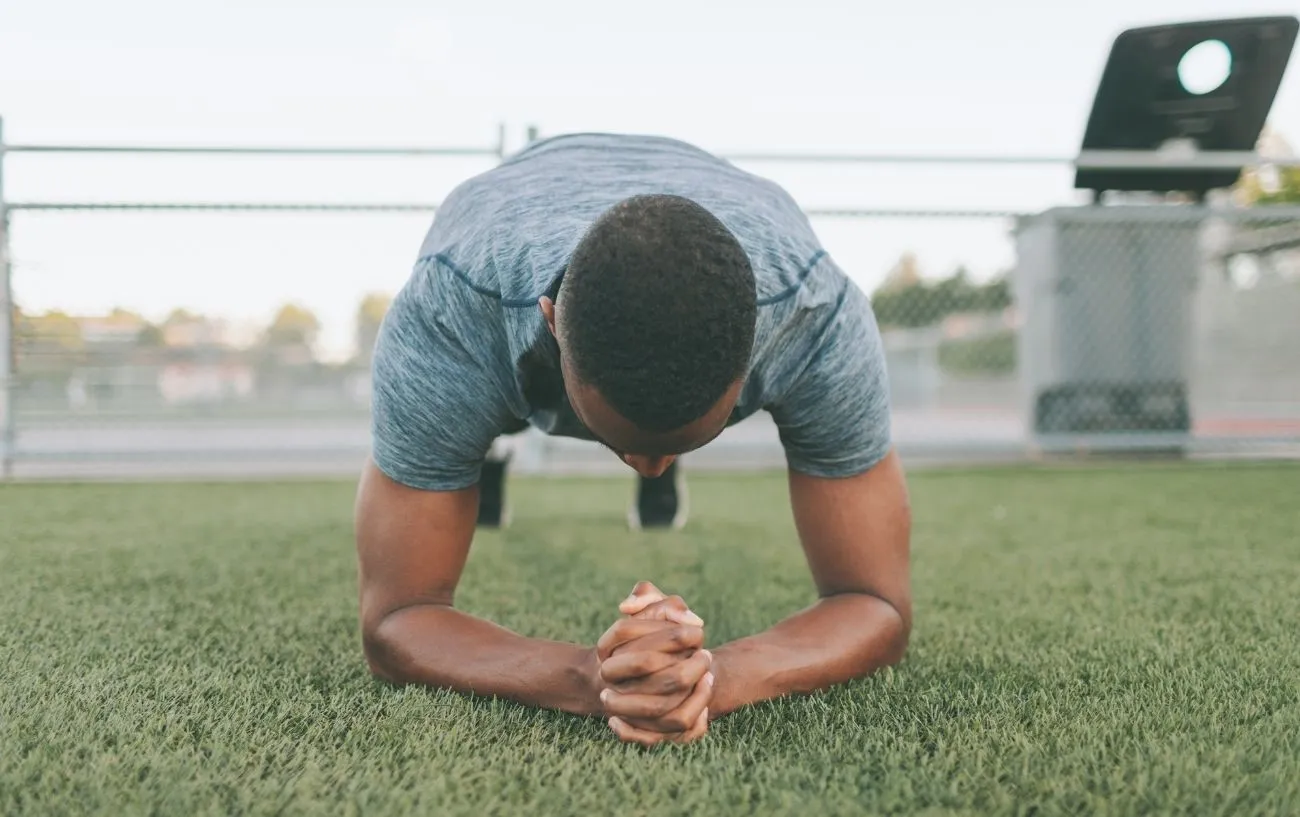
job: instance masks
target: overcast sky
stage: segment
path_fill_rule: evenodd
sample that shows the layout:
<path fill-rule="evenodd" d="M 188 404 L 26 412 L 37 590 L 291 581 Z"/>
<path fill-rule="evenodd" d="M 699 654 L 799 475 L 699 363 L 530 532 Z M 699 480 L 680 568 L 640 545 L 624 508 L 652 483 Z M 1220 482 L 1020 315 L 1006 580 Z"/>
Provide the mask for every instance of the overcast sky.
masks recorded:
<path fill-rule="evenodd" d="M 547 135 L 570 131 L 627 131 L 674 136 L 716 151 L 771 151 L 1069 155 L 1076 151 L 1110 42 L 1123 28 L 1163 22 L 1295 12 L 1294 4 L 1231 0 L 1101 0 L 1068 4 L 1023 0 L 894 4 L 812 0 L 801 2 L 489 2 L 215 2 L 0 0 L 0 108 L 7 142 L 492 146 L 502 122 L 516 148 L 530 123 Z M 326 349 L 342 352 L 350 341 L 352 311 L 363 292 L 400 287 L 428 224 L 425 216 L 362 215 L 18 214 L 13 215 L 14 293 L 25 308 L 92 312 L 122 305 L 157 318 L 176 305 L 248 321 L 262 320 L 289 298 L 314 309 L 327 321 Z M 491 159 L 369 160 L 102 158 L 17 154 L 7 162 L 5 184 L 9 200 L 392 201 L 437 202 L 458 181 L 491 165 Z M 746 166 L 782 181 L 808 207 L 836 206 L 1035 209 L 1074 200 L 1068 168 L 798 167 L 754 164 Z M 983 277 L 1011 263 L 1012 249 L 1002 220 L 817 220 L 826 246 L 864 287 L 874 286 L 902 251 L 914 250 L 927 274 L 941 274 L 962 263 Z M 1300 82 L 1293 60 L 1272 115 L 1275 127 L 1300 142 Z"/>

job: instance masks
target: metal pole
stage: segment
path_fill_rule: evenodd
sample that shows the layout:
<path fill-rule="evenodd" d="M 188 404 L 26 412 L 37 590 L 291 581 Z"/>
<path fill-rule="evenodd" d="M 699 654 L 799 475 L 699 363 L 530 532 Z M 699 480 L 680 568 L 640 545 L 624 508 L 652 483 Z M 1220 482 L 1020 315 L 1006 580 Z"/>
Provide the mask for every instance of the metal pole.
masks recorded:
<path fill-rule="evenodd" d="M 10 153 L 109 154 L 283 156 L 378 157 L 491 157 L 497 153 L 496 147 L 390 147 L 386 148 L 344 147 L 228 146 L 205 145 L 191 146 L 132 146 L 49 144 L 45 145 L 15 144 L 7 147 Z"/>
<path fill-rule="evenodd" d="M 344 203 L 274 202 L 251 203 L 247 202 L 59 202 L 52 201 L 36 202 L 19 202 L 8 203 L 8 211 L 154 211 L 311 212 L 384 213 L 420 213 L 436 211 L 439 205 L 435 203 L 409 203 L 383 202 L 348 204 Z"/>
<path fill-rule="evenodd" d="M 14 315 L 9 254 L 9 216 L 4 193 L 4 176 L 5 146 L 3 134 L 3 118 L 0 116 L 0 479 L 7 480 L 13 476 L 14 452 L 16 437 L 12 397 L 14 389 L 12 375 L 15 364 Z"/>

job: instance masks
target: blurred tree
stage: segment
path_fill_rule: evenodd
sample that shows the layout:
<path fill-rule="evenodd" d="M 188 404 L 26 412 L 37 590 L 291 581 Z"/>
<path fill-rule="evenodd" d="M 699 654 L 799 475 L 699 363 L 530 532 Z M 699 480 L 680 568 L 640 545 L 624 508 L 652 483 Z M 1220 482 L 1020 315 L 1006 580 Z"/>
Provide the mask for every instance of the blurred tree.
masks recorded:
<path fill-rule="evenodd" d="M 165 345 L 165 338 L 162 327 L 146 321 L 140 330 L 136 337 L 136 344 L 141 347 L 148 348 L 158 348 Z"/>
<path fill-rule="evenodd" d="M 1261 171 L 1247 171 L 1250 175 L 1243 174 L 1243 178 L 1237 189 L 1241 200 L 1249 206 L 1259 205 L 1300 204 L 1300 167 L 1272 167 L 1261 170 L 1265 175 L 1261 179 Z"/>
<path fill-rule="evenodd" d="M 991 312 L 999 312 L 1009 307 L 1013 301 L 1010 282 L 1010 276 L 1005 272 L 1000 274 L 981 287 L 976 287 L 971 307 L 972 311 Z"/>
<path fill-rule="evenodd" d="M 969 274 L 964 266 L 959 266 L 955 272 L 947 278 L 942 279 L 933 286 L 931 297 L 937 301 L 937 308 L 944 315 L 954 312 L 969 311 L 973 302 L 974 289 L 969 280 Z"/>
<path fill-rule="evenodd" d="M 162 336 L 163 344 L 174 349 L 197 350 L 210 350 L 222 345 L 222 330 L 219 324 L 207 317 L 182 308 L 177 308 L 172 310 L 158 327 Z"/>
<path fill-rule="evenodd" d="M 932 283 L 926 282 L 916 267 L 915 258 L 909 254 L 903 257 L 871 296 L 878 323 L 884 327 L 916 328 L 935 325 L 951 314 L 967 312 L 999 312 L 1011 304 L 1011 293 L 1008 278 L 1003 274 L 982 285 L 972 283 L 966 267 L 959 267 L 951 276 Z"/>
<path fill-rule="evenodd" d="M 18 334 L 38 346 L 46 350 L 73 353 L 80 351 L 84 345 L 81 329 L 77 321 L 62 311 L 54 310 L 41 315 L 25 316 L 23 329 Z"/>
<path fill-rule="evenodd" d="M 1266 160 L 1258 166 L 1246 168 L 1232 191 L 1237 203 L 1247 206 L 1283 204 L 1300 204 L 1300 167 L 1282 167 L 1268 163 L 1268 159 L 1294 158 L 1295 153 L 1285 138 L 1273 128 L 1266 126 L 1257 144 L 1257 153 Z"/>
<path fill-rule="evenodd" d="M 120 328 L 124 332 L 134 332 L 134 341 L 138 344 L 141 338 L 151 326 L 150 322 L 140 314 L 131 310 L 118 307 L 113 309 L 105 319 L 106 324 Z"/>
<path fill-rule="evenodd" d="M 128 309 L 117 307 L 102 316 L 94 315 L 77 317 L 86 353 L 85 364 L 98 368 L 115 367 L 137 362 L 136 355 L 139 350 L 139 340 L 141 332 L 149 324 L 144 317 Z"/>
<path fill-rule="evenodd" d="M 392 297 L 382 293 L 372 293 L 365 296 L 359 305 L 356 316 L 356 352 L 358 361 L 366 365 L 369 364 L 382 322 L 392 302 Z"/>
<path fill-rule="evenodd" d="M 305 307 L 291 303 L 281 307 L 264 333 L 263 341 L 266 346 L 274 348 L 302 347 L 309 349 L 313 348 L 319 335 L 321 324 L 315 314 Z"/>
<path fill-rule="evenodd" d="M 39 315 L 28 315 L 19 310 L 15 329 L 15 354 L 18 371 L 23 372 L 34 372 L 64 370 L 79 364 L 85 344 L 80 326 L 74 318 L 61 311 L 55 310 Z"/>
<path fill-rule="evenodd" d="M 171 311 L 163 322 L 163 326 L 169 326 L 190 323 L 202 320 L 202 317 L 183 308 L 176 308 Z"/>
<path fill-rule="evenodd" d="M 914 253 L 905 252 L 887 274 L 884 280 L 876 292 L 894 292 L 907 289 L 922 283 L 922 277 L 917 258 Z"/>
<path fill-rule="evenodd" d="M 284 370 L 277 377 L 286 378 L 289 369 L 312 366 L 316 362 L 315 345 L 321 329 L 320 321 L 312 311 L 298 304 L 291 303 L 281 306 L 272 321 L 263 332 L 259 343 L 262 353 L 261 366 Z M 288 380 L 280 384 L 285 386 Z"/>

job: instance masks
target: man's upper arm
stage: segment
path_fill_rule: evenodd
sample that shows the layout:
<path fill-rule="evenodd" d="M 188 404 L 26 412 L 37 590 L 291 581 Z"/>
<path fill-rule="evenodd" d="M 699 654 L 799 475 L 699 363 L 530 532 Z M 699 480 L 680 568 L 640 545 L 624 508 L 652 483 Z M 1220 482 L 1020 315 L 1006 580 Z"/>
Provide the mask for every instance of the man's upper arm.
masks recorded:
<path fill-rule="evenodd" d="M 355 517 L 355 529 L 360 581 L 362 630 L 369 640 L 382 620 L 393 612 L 417 604 L 450 605 L 468 556 L 477 518 L 478 491 L 474 488 L 455 491 L 424 491 L 399 484 L 382 473 L 373 463 L 367 463 L 359 487 Z"/>
<path fill-rule="evenodd" d="M 815 477 L 838 478 L 860 475 L 881 461 L 891 449 L 888 377 L 881 338 L 869 300 L 857 286 L 846 280 L 831 307 L 808 311 L 790 331 L 796 335 L 786 340 L 792 352 L 801 356 L 790 384 L 768 408 L 777 425 L 790 469 Z"/>
<path fill-rule="evenodd" d="M 889 384 L 882 341 L 869 300 L 855 284 L 846 281 L 830 313 L 805 329 L 807 364 L 770 409 L 778 425 L 790 470 L 791 496 L 795 522 L 819 594 L 861 593 L 881 598 L 897 610 L 906 633 L 911 623 L 910 563 L 911 510 L 903 470 L 891 441 Z"/>
<path fill-rule="evenodd" d="M 508 393 L 514 376 L 497 303 L 489 297 L 473 291 L 430 260 L 421 263 L 395 299 L 384 320 L 374 351 L 372 399 L 372 444 L 374 464 L 391 479 L 408 487 L 433 491 L 457 491 L 477 484 L 483 458 L 493 441 L 511 421 Z"/>
<path fill-rule="evenodd" d="M 363 626 L 368 633 L 388 614 L 401 607 L 422 603 L 449 604 L 469 551 L 477 514 L 477 484 L 484 454 L 509 418 L 506 392 L 511 370 L 498 361 L 508 359 L 495 303 L 440 270 L 432 260 L 419 265 L 390 307 L 376 343 L 373 368 L 372 457 L 361 480 L 356 509 L 356 541 L 360 566 Z"/>
<path fill-rule="evenodd" d="M 904 474 L 897 452 L 891 452 L 866 472 L 852 477 L 828 479 L 790 472 L 790 488 L 793 514 L 814 582 L 821 596 L 855 592 L 876 597 L 890 604 L 900 616 L 904 638 L 911 628 L 912 608 L 910 581 L 910 552 L 911 510 Z"/>

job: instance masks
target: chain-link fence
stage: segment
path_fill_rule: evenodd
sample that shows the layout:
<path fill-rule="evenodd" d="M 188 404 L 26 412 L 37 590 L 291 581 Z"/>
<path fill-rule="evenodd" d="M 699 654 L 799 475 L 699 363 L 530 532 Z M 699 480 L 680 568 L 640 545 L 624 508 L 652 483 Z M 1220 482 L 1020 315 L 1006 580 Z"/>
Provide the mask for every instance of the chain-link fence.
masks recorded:
<path fill-rule="evenodd" d="M 1295 443 L 1300 434 L 1300 207 L 1210 211 L 1197 207 L 1104 207 L 1054 211 L 1021 220 L 1018 232 L 1018 288 L 1020 375 L 1030 433 L 1045 446 L 1070 446 L 1082 438 L 1107 447 L 1185 447 L 1204 449 Z"/>
<path fill-rule="evenodd" d="M 1044 452 L 1147 451 L 1257 455 L 1300 452 L 1300 206 L 1260 203 L 1103 205 L 1015 208 L 982 181 L 958 196 L 945 189 L 946 207 L 810 207 L 810 216 L 832 252 L 871 295 L 887 349 L 896 443 L 912 461 L 1018 459 Z M 234 328 L 217 317 L 178 310 L 154 321 L 124 310 L 93 315 L 14 308 L 6 425 L 11 435 L 5 458 L 16 475 L 353 473 L 368 449 L 369 348 L 386 304 L 381 291 L 355 308 L 350 352 L 323 358 L 316 347 L 320 317 L 289 305 L 257 327 Z M 20 246 L 86 241 L 112 219 L 112 235 L 95 238 L 103 268 L 122 268 L 160 233 L 190 231 L 206 247 L 258 224 L 278 241 L 329 252 L 352 251 L 403 271 L 435 207 L 421 201 L 211 204 L 198 202 L 86 202 L 45 200 L 8 203 L 9 236 Z M 760 414 L 689 458 L 698 467 L 742 468 L 783 462 L 774 426 Z M 525 437 L 515 459 L 523 472 L 609 468 L 611 459 L 594 445 L 536 435 Z M 967 160 L 988 178 L 1026 172 L 1069 173 L 1069 160 Z M 816 157 L 825 173 L 868 164 L 914 175 L 926 157 Z M 805 157 L 750 156 L 735 161 L 785 168 L 765 174 L 794 188 L 815 186 L 795 169 Z M 505 153 L 498 147 L 424 150 L 425 157 L 461 157 L 488 166 Z M 14 275 L 42 275 L 39 253 L 33 262 L 20 254 Z M 99 272 L 76 266 L 65 282 L 70 291 Z M 364 242 L 349 236 L 358 218 L 371 220 Z M 240 282 L 232 260 L 228 286 L 259 287 L 257 277 Z M 123 278 L 122 302 L 148 283 Z M 201 228 L 184 221 L 195 214 L 208 219 Z M 194 263 L 177 255 L 180 270 Z M 918 183 L 920 199 L 933 191 Z"/>

